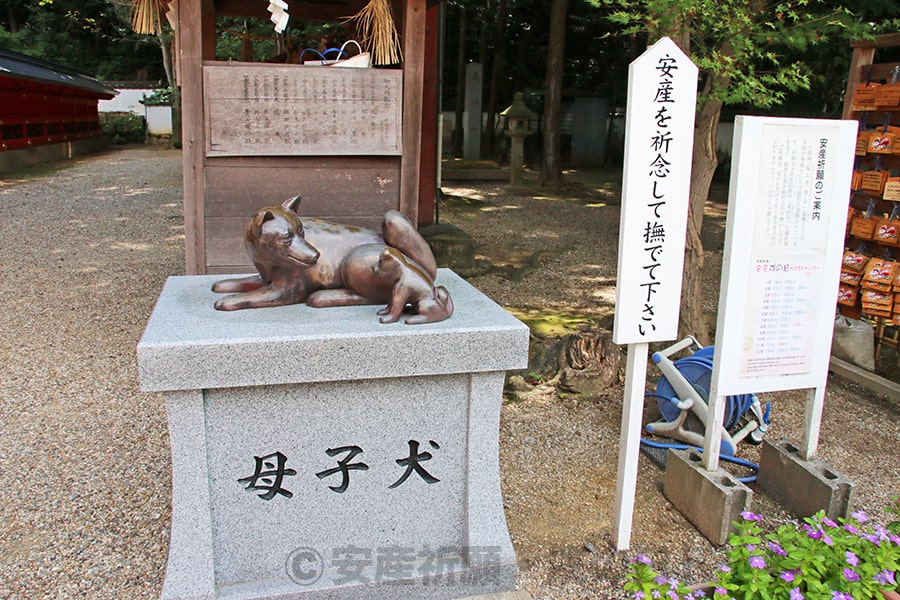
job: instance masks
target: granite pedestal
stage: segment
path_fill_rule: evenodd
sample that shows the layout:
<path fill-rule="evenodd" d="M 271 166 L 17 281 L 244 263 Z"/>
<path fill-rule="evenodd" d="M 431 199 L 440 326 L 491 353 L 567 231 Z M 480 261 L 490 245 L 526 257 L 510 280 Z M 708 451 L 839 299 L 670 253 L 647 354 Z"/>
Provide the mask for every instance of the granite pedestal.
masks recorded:
<path fill-rule="evenodd" d="M 448 321 L 424 325 L 380 324 L 374 306 L 315 309 L 304 305 L 226 312 L 214 311 L 211 284 L 223 276 L 171 277 L 166 283 L 137 349 L 141 389 L 165 395 L 172 452 L 172 527 L 163 598 L 455 598 L 514 589 L 516 566 L 500 495 L 498 451 L 499 413 L 505 370 L 527 367 L 528 328 L 449 270 L 440 269 L 437 281 L 452 294 L 456 312 Z"/>

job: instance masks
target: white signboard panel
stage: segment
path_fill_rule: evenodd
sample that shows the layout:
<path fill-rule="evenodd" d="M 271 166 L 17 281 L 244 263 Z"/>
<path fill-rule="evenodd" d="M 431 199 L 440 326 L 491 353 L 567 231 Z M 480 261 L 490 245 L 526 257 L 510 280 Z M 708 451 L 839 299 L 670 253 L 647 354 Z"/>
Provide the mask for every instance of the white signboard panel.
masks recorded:
<path fill-rule="evenodd" d="M 826 384 L 857 127 L 856 121 L 797 119 L 740 116 L 736 117 L 731 180 L 713 376 L 715 394 L 719 396 L 789 389 L 819 388 Z"/>
<path fill-rule="evenodd" d="M 697 68 L 670 38 L 662 38 L 630 65 L 629 72 L 621 219 L 620 224 L 614 341 L 619 345 L 672 340 L 677 337 L 690 181 L 697 78 Z"/>

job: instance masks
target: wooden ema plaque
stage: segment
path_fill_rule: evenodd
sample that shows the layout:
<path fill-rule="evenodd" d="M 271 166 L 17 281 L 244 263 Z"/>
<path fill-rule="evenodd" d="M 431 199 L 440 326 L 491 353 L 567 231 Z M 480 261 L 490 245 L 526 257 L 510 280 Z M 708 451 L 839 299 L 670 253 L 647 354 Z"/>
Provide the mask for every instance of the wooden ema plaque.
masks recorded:
<path fill-rule="evenodd" d="M 883 199 L 891 201 L 900 201 L 900 178 L 888 178 L 884 187 Z"/>
<path fill-rule="evenodd" d="M 207 156 L 298 156 L 401 155 L 402 74 L 399 70 L 288 65 L 264 65 L 252 63 L 203 64 Z"/>

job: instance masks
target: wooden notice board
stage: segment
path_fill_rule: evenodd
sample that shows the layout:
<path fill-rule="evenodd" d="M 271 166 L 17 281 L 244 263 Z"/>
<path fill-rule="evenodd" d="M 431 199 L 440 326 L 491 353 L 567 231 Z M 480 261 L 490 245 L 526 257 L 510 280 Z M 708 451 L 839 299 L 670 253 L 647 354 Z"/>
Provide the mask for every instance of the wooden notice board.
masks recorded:
<path fill-rule="evenodd" d="M 210 63 L 203 65 L 206 132 L 206 156 L 333 156 L 364 155 L 401 156 L 402 76 L 401 70 L 245 63 Z"/>

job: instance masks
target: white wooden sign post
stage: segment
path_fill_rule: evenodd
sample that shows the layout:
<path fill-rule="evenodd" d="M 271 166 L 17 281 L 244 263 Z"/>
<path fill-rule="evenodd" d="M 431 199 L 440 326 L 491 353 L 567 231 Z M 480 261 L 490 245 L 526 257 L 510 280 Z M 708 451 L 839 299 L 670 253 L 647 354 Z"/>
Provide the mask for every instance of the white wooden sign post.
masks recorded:
<path fill-rule="evenodd" d="M 622 198 L 618 252 L 616 310 L 613 336 L 616 344 L 629 346 L 620 438 L 617 486 L 613 525 L 617 548 L 624 551 L 630 544 L 645 385 L 648 346 L 650 342 L 674 340 L 677 336 L 690 181 L 697 79 L 697 68 L 670 38 L 662 38 L 633 62 L 629 68 Z"/>
<path fill-rule="evenodd" d="M 817 445 L 828 369 L 857 129 L 856 121 L 796 119 L 738 116 L 735 122 L 730 190 L 714 361 L 709 398 L 714 398 L 706 425 L 703 464 L 708 471 L 717 470 L 720 448 L 720 431 L 727 396 L 790 389 L 809 389 L 801 456 L 808 461 L 814 455 Z"/>

